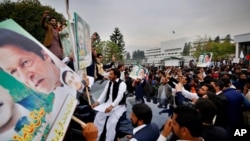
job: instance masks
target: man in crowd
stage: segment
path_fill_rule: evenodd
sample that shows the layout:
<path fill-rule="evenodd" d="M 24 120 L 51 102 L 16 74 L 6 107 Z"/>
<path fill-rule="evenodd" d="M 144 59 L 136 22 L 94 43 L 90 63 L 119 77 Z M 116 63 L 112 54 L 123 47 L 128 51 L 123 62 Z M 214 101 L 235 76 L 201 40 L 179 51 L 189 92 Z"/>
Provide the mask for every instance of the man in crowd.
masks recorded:
<path fill-rule="evenodd" d="M 212 101 L 208 99 L 200 98 L 202 99 L 197 100 L 195 104 L 195 108 L 201 113 L 202 117 L 203 126 L 204 128 L 202 133 L 202 137 L 203 137 L 205 141 L 229 141 L 229 136 L 225 128 L 218 126 L 213 125 L 213 120 L 216 115 L 217 111 L 217 108 L 213 101 Z"/>
<path fill-rule="evenodd" d="M 250 102 L 239 92 L 235 90 L 237 89 L 231 88 L 230 87 L 231 83 L 229 79 L 227 78 L 223 78 L 221 79 L 224 85 L 223 92 L 226 97 L 228 104 L 227 114 L 228 120 L 228 125 L 229 133 L 230 137 L 234 137 L 234 133 L 236 129 L 239 129 L 243 127 L 244 120 L 243 119 L 243 115 L 242 110 L 243 112 L 244 108 L 249 110 L 250 108 Z"/>
<path fill-rule="evenodd" d="M 202 130 L 203 128 L 201 115 L 196 109 L 189 106 L 184 105 L 176 107 L 173 111 L 173 115 L 172 118 L 167 120 L 161 133 L 157 141 L 166 141 L 166 138 L 171 138 L 171 132 L 172 132 L 174 136 L 181 140 L 204 141 L 205 140 L 201 137 L 202 135 Z"/>
<path fill-rule="evenodd" d="M 124 63 L 119 63 L 118 66 L 118 68 L 121 74 L 120 79 L 124 81 L 125 81 L 125 73 L 124 75 L 125 71 L 125 67 Z"/>
<path fill-rule="evenodd" d="M 214 88 L 216 92 L 215 94 L 208 94 L 208 98 L 212 100 L 215 104 L 217 108 L 217 110 L 215 122 L 214 124 L 217 126 L 221 126 L 227 129 L 228 122 L 228 118 L 227 114 L 228 106 L 227 98 L 226 97 L 222 91 L 224 86 L 223 82 L 220 80 L 213 80 L 211 83 L 211 84 Z"/>
<path fill-rule="evenodd" d="M 113 141 L 115 137 L 116 133 L 116 126 L 119 119 L 122 115 L 127 109 L 125 103 L 126 105 L 126 96 L 125 98 L 126 85 L 123 81 L 119 79 L 120 77 L 120 71 L 117 69 L 111 69 L 110 72 L 109 77 L 109 81 L 106 85 L 103 91 L 97 101 L 92 106 L 93 108 L 99 105 L 100 104 L 99 108 L 100 107 L 104 107 L 105 105 L 106 109 L 103 111 L 99 111 L 96 116 L 94 122 L 98 129 L 98 140 L 100 139 L 101 140 L 105 139 L 107 141 Z"/>
<path fill-rule="evenodd" d="M 56 19 L 53 17 L 49 17 L 48 21 L 50 21 L 47 24 L 46 20 L 49 15 L 49 11 L 45 10 L 47 11 L 44 11 L 41 22 L 41 27 L 46 30 L 46 32 L 44 42 L 44 46 L 45 46 L 56 56 L 60 59 L 62 60 L 63 58 L 63 51 L 60 40 L 58 30 L 57 32 L 57 28 Z"/>
<path fill-rule="evenodd" d="M 131 141 L 156 141 L 160 134 L 158 126 L 154 123 L 151 122 L 153 114 L 151 108 L 147 105 L 143 103 L 140 103 L 138 104 L 133 105 L 132 110 L 132 112 L 130 116 L 132 121 L 132 125 L 134 126 L 132 139 L 129 140 Z"/>

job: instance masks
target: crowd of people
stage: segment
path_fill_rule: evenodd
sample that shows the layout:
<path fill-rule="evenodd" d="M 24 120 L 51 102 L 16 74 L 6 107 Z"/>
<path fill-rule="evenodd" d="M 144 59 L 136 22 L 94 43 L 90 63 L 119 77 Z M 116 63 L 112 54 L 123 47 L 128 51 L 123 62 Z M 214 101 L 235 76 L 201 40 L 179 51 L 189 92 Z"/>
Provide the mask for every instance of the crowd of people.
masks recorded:
<path fill-rule="evenodd" d="M 240 140 L 235 137 L 235 132 L 240 129 L 249 129 L 250 124 L 249 119 L 250 101 L 249 97 L 250 93 L 250 67 L 246 70 L 242 68 L 239 64 L 226 64 L 219 67 L 202 68 L 185 66 L 181 68 L 179 67 L 143 67 L 148 70 L 144 78 L 131 79 L 129 76 L 131 69 L 130 67 L 125 67 L 125 80 L 127 93 L 135 97 L 136 105 L 144 104 L 146 105 L 144 100 L 151 102 L 158 103 L 158 108 L 164 108 L 159 114 L 167 112 L 171 118 L 167 120 L 165 125 L 162 130 L 158 140 L 172 140 L 176 139 L 189 140 Z M 135 136 L 137 132 L 135 127 L 134 134 Z M 152 133 L 151 128 L 147 131 Z M 132 118 L 134 113 L 131 113 L 131 120 Z M 129 137 L 133 138 L 133 134 Z M 147 125 L 152 125 L 148 123 Z"/>
<path fill-rule="evenodd" d="M 92 89 L 88 87 L 88 77 L 80 80 L 75 76 L 73 63 L 69 66 L 73 70 L 65 70 L 61 73 L 62 68 L 58 68 L 48 54 L 43 49 L 30 51 L 35 44 L 27 41 L 25 46 L 21 46 L 23 40 L 17 40 L 10 44 L 10 40 L 16 36 L 21 39 L 21 35 L 16 35 L 10 31 L 1 29 L 1 32 L 11 37 L 1 36 L 2 41 L 0 45 L 1 55 L 1 69 L 7 72 L 26 85 L 36 91 L 44 93 L 56 92 L 63 85 L 67 85 L 70 89 L 74 88 L 77 93 L 80 105 L 89 105 L 92 110 L 99 109 L 92 120 L 83 127 L 83 135 L 87 141 L 105 141 L 119 140 L 117 133 L 117 127 L 121 119 L 127 111 L 126 101 L 126 97 L 131 96 L 135 97 L 135 103 L 132 107 L 132 112 L 130 116 L 133 131 L 127 133 L 126 138 L 132 141 L 159 141 L 172 140 L 215 141 L 223 140 L 227 141 L 240 139 L 235 138 L 235 131 L 241 129 L 250 129 L 250 68 L 243 70 L 239 64 L 220 64 L 220 66 L 202 67 L 197 67 L 193 64 L 181 67 L 173 67 L 163 66 L 159 67 L 151 66 L 143 66 L 139 71 L 139 76 L 135 78 L 129 77 L 134 66 L 126 66 L 124 63 L 116 62 L 114 55 L 108 64 L 103 64 L 102 59 L 103 55 L 97 52 L 93 42 L 100 36 L 95 32 L 92 36 L 92 64 L 87 67 L 87 75 L 93 77 L 95 81 L 102 80 L 108 80 L 97 101 L 87 102 L 86 89 Z M 61 60 L 68 56 L 70 61 L 74 61 L 72 50 L 68 50 L 65 54 L 59 36 L 59 32 L 63 30 L 58 28 L 55 18 L 51 17 L 46 23 L 48 11 L 45 11 L 42 17 L 41 25 L 46 31 L 44 45 Z M 151 107 L 148 106 L 145 101 L 158 104 L 158 108 L 163 109 L 158 114 L 168 113 L 168 117 L 165 124 L 160 128 L 152 121 L 153 115 Z M 36 87 L 40 83 L 32 81 L 35 76 L 40 76 L 35 73 L 31 76 L 28 72 L 36 72 L 38 68 L 42 73 L 44 70 L 44 86 Z M 9 63 L 8 56 L 12 55 L 18 56 Z M 23 60 L 23 63 L 18 64 L 19 60 Z M 8 66 L 14 64 L 15 68 Z M 43 67 L 38 65 L 43 63 Z M 23 58 L 29 58 L 25 61 Z"/>
<path fill-rule="evenodd" d="M 219 67 L 215 66 L 200 68 L 191 63 L 187 66 L 179 67 L 164 67 L 144 66 L 142 70 L 142 77 L 134 78 L 129 77 L 132 68 L 121 63 L 115 65 L 115 57 L 112 58 L 111 63 L 107 64 L 102 63 L 103 54 L 96 52 L 95 46 L 92 46 L 92 63 L 87 69 L 87 75 L 94 77 L 95 81 L 100 80 L 107 79 L 108 82 L 97 101 L 91 106 L 93 108 L 99 105 L 107 106 L 104 112 L 98 112 L 94 120 L 94 124 L 87 124 L 83 134 L 87 140 L 106 140 L 108 141 L 116 139 L 116 126 L 119 119 L 126 110 L 126 102 L 123 100 L 128 96 L 135 96 L 135 101 L 130 118 L 134 128 L 133 134 L 126 136 L 131 140 L 135 141 L 158 140 L 158 141 L 179 139 L 184 140 L 233 140 L 236 129 L 241 129 L 245 128 L 249 129 L 250 123 L 250 68 L 246 70 L 242 70 L 241 66 L 237 64 L 225 64 L 221 63 Z M 158 114 L 168 113 L 170 117 L 166 122 L 162 129 L 156 128 L 154 123 L 150 123 L 153 115 L 151 109 L 144 101 L 156 103 L 163 110 Z M 95 32 L 92 36 L 92 43 L 99 35 Z M 50 26 L 44 24 L 42 19 L 43 27 L 50 31 Z M 55 25 L 53 19 L 50 19 L 50 25 Z M 60 54 L 54 51 L 56 56 L 62 59 Z M 53 53 L 53 46 L 49 48 Z M 53 38 L 52 43 L 56 41 L 56 38 Z M 55 45 L 50 43 L 49 47 Z M 46 11 L 45 13 L 43 17 L 46 17 Z"/>

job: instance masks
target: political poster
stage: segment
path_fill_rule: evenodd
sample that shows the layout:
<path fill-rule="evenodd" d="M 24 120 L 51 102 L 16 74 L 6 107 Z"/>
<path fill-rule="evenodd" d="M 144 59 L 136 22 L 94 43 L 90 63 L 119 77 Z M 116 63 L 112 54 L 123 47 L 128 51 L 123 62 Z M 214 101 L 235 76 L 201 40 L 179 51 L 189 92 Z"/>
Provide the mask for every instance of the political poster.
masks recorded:
<path fill-rule="evenodd" d="M 74 37 L 70 21 L 68 20 L 66 20 L 65 23 L 62 24 L 62 29 L 59 33 L 61 44 L 63 48 L 63 52 L 64 62 L 67 64 L 70 60 L 69 56 L 70 58 L 71 56 L 73 60 L 76 60 L 75 53 L 75 46 L 73 38 Z"/>
<path fill-rule="evenodd" d="M 59 141 L 63 140 L 65 134 L 74 111 L 77 104 L 76 95 L 76 88 L 69 83 L 71 77 L 79 78 L 74 80 L 79 84 L 80 77 L 64 64 L 45 47 L 14 21 L 10 19 L 0 23 L 0 104 L 1 102 L 0 111 L 0 139 L 6 141 L 6 140 L 25 141 L 42 141 L 49 140 L 47 141 L 55 140 Z"/>
<path fill-rule="evenodd" d="M 78 69 L 76 70 L 81 70 L 88 67 L 92 62 L 91 44 L 90 33 L 90 29 L 88 24 L 76 13 L 74 13 L 74 21 L 75 21 L 74 25 L 75 33 L 76 47 L 77 57 L 78 65 Z"/>
<path fill-rule="evenodd" d="M 142 66 L 140 65 L 133 65 L 133 67 L 130 73 L 130 77 L 133 79 L 145 79 L 146 75 L 148 72 L 148 70 Z"/>
<path fill-rule="evenodd" d="M 212 62 L 213 53 L 211 52 L 206 53 L 200 54 L 199 58 L 198 59 L 197 67 L 210 67 L 212 65 L 211 60 Z"/>

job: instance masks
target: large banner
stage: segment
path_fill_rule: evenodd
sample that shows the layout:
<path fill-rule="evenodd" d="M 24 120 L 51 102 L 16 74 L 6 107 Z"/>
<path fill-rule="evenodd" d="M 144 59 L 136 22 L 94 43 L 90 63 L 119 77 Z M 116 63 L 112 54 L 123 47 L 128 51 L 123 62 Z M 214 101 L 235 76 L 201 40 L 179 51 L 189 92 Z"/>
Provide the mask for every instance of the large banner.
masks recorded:
<path fill-rule="evenodd" d="M 0 111 L 0 140 L 7 141 L 7 140 L 24 141 L 57 140 L 58 141 L 63 140 L 65 134 L 77 103 L 76 96 L 76 88 L 71 82 L 81 83 L 79 76 L 75 73 L 63 63 L 38 41 L 27 32 L 20 26 L 12 20 L 7 20 L 0 23 L 0 104 L 1 102 Z"/>
<path fill-rule="evenodd" d="M 200 55 L 198 60 L 197 67 L 209 67 L 213 64 L 211 63 L 213 54 L 212 52 L 207 52 L 209 53 L 204 53 Z"/>
<path fill-rule="evenodd" d="M 77 53 L 78 69 L 76 70 L 81 70 L 88 67 L 92 62 L 91 44 L 90 36 L 90 32 L 89 25 L 76 13 L 74 13 L 75 29 L 76 48 Z"/>

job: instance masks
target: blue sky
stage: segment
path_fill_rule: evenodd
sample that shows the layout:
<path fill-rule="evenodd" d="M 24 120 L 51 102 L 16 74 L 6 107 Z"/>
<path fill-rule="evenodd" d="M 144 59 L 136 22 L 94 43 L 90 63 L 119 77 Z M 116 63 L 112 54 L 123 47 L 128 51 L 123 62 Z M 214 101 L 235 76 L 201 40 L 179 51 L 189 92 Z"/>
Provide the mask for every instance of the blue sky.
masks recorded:
<path fill-rule="evenodd" d="M 216 35 L 225 36 L 229 34 L 232 36 L 250 32 L 250 0 L 69 0 L 69 10 L 73 18 L 73 12 L 77 12 L 90 26 L 91 33 L 98 32 L 102 40 L 109 40 L 109 36 L 113 33 L 115 27 L 118 27 L 123 35 L 127 50 L 132 51 L 136 49 L 159 47 L 162 41 L 166 41 L 184 37 L 195 38 L 207 36 L 215 37 Z M 64 0 L 39 0 L 44 5 L 49 5 L 54 8 L 57 12 L 62 13 L 67 17 L 65 10 L 66 8 Z M 171 33 L 175 30 L 175 34 Z"/>

